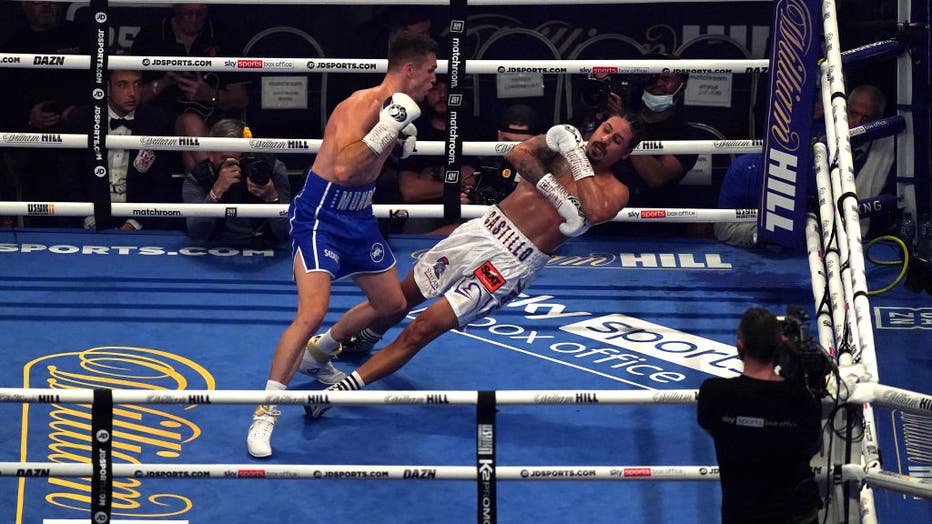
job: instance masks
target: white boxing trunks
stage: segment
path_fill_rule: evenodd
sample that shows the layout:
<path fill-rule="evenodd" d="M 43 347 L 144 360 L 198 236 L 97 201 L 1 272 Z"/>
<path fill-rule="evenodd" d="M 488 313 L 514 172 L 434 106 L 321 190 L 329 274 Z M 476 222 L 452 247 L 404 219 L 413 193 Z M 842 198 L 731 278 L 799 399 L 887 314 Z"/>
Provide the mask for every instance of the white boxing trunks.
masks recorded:
<path fill-rule="evenodd" d="M 490 207 L 483 217 L 471 220 L 460 226 L 426 253 L 420 257 L 414 268 L 414 278 L 423 296 L 429 299 L 443 294 L 451 305 L 461 327 L 493 311 L 517 297 L 547 263 L 549 256 L 536 248 L 497 207 Z"/>

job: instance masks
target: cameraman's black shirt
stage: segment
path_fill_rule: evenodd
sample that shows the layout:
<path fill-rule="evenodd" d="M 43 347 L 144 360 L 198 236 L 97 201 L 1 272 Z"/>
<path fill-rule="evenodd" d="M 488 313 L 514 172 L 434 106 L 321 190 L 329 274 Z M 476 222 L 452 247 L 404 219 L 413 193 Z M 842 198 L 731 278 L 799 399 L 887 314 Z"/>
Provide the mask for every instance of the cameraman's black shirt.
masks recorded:
<path fill-rule="evenodd" d="M 765 381 L 742 376 L 730 379 L 718 378 L 707 379 L 700 387 L 698 401 L 698 423 L 713 436 L 721 477 L 723 522 L 786 522 L 790 516 L 803 514 L 818 507 L 818 492 L 809 463 L 820 444 L 821 410 L 819 401 L 812 398 L 803 387 L 786 381 Z"/>

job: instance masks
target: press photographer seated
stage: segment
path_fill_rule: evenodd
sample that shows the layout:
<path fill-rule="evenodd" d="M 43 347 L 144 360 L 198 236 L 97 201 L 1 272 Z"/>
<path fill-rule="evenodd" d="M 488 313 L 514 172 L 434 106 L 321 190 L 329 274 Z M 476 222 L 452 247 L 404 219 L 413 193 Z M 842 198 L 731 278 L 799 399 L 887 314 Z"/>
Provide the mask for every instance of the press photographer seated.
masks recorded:
<path fill-rule="evenodd" d="M 286 166 L 271 155 L 235 152 L 210 151 L 207 158 L 196 165 L 185 179 L 182 190 L 184 203 L 268 204 L 289 203 L 291 195 Z M 262 248 L 282 243 L 289 237 L 287 218 L 239 218 L 234 216 L 223 218 L 190 217 L 186 221 L 187 230 L 190 237 L 201 244 L 211 244 Z M 251 132 L 244 122 L 233 119 L 223 119 L 212 126 L 209 136 L 225 138 L 252 138 Z"/>
<path fill-rule="evenodd" d="M 816 523 L 821 502 L 810 464 L 811 459 L 819 449 L 821 433 L 821 406 L 818 396 L 811 393 L 804 378 L 788 380 L 778 374 L 774 365 L 781 353 L 799 348 L 785 348 L 781 323 L 771 312 L 761 308 L 750 308 L 742 315 L 737 334 L 737 352 L 744 365 L 743 375 L 733 378 L 709 378 L 701 385 L 698 398 L 698 423 L 713 437 L 720 473 L 722 496 L 722 523 L 758 523 L 803 524 Z"/>

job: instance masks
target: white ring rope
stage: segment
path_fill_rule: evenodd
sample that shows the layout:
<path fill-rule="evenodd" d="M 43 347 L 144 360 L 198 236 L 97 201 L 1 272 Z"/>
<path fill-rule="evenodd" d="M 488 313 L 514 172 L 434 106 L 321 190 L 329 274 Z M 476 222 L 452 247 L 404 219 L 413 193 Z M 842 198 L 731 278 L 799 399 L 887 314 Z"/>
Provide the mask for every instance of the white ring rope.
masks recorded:
<path fill-rule="evenodd" d="M 377 405 L 475 405 L 478 401 L 478 391 L 442 390 L 377 391 L 373 390 L 345 391 L 305 391 L 287 390 L 274 392 L 249 390 L 126 390 L 112 390 L 113 403 L 126 404 L 263 404 L 336 405 L 366 406 Z M 618 390 L 506 390 L 496 391 L 496 405 L 618 405 L 695 404 L 698 390 L 682 389 L 678 390 L 638 391 Z M 859 383 L 850 387 L 850 396 L 840 396 L 840 401 L 853 404 L 871 403 L 886 407 L 926 416 L 932 414 L 932 396 L 876 383 Z M 0 403 L 94 403 L 93 389 L 0 388 Z M 826 405 L 833 405 L 832 399 L 825 399 Z"/>
<path fill-rule="evenodd" d="M 410 5 L 424 6 L 429 5 L 446 6 L 450 5 L 450 0 L 367 0 L 363 1 L 355 0 L 263 0 L 262 4 L 297 5 Z M 755 3 L 768 2 L 772 0 L 549 0 L 549 5 L 627 4 L 700 3 Z M 539 0 L 467 0 L 467 4 L 471 6 L 531 5 L 538 6 L 542 5 Z M 256 4 L 256 0 L 179 0 L 171 3 L 237 4 Z M 138 5 L 149 4 L 153 0 L 114 0 L 110 5 Z M 52 0 L 62 2 L 79 1 L 77 0 Z"/>
<path fill-rule="evenodd" d="M 211 479 L 354 480 L 477 480 L 479 473 L 476 466 L 412 465 L 270 465 L 250 463 L 242 464 L 191 464 L 177 465 L 122 463 L 113 463 L 112 475 L 117 478 L 169 478 L 175 480 Z M 511 481 L 616 481 L 673 480 L 719 481 L 718 465 L 699 466 L 629 465 L 595 466 L 585 465 L 554 465 L 550 466 L 496 466 L 496 480 Z M 889 471 L 867 470 L 857 464 L 844 464 L 840 467 L 842 480 L 863 481 L 876 486 L 921 497 L 932 498 L 932 486 L 921 480 Z M 82 463 L 32 462 L 0 462 L 0 477 L 91 477 L 93 465 Z M 820 480 L 825 478 L 826 472 L 816 470 L 816 477 Z"/>
<path fill-rule="evenodd" d="M 250 463 L 242 464 L 192 464 L 176 465 L 113 463 L 112 470 L 114 477 L 136 478 L 206 479 L 323 479 L 370 480 L 477 480 L 478 474 L 476 466 L 412 465 L 271 465 Z M 717 466 L 658 466 L 654 465 L 572 466 L 555 465 L 551 466 L 496 466 L 496 480 L 564 481 L 569 480 L 597 481 L 640 480 L 718 480 Z M 65 477 L 90 477 L 92 464 L 43 462 L 0 462 L 0 477 L 32 476 L 32 472 L 42 472 L 42 476 Z"/>
<path fill-rule="evenodd" d="M 386 73 L 388 59 L 337 58 L 322 57 L 291 58 L 261 57 L 195 57 L 115 55 L 109 57 L 108 69 L 122 69 L 168 71 L 255 72 L 351 73 Z M 589 74 L 593 67 L 613 68 L 616 74 L 646 74 L 667 72 L 744 74 L 766 72 L 769 66 L 769 59 L 752 59 L 610 60 L 477 60 L 466 60 L 464 72 L 468 74 L 538 73 L 559 74 Z M 0 68 L 24 68 L 86 70 L 90 68 L 90 56 L 73 54 L 59 55 L 24 53 L 0 53 Z M 448 73 L 448 60 L 437 59 L 437 73 Z M 56 63 L 49 63 L 48 56 L 61 58 Z"/>
<path fill-rule="evenodd" d="M 186 218 L 192 217 L 211 218 L 281 218 L 287 216 L 288 204 L 256 204 L 210 203 L 190 204 L 168 203 L 111 203 L 111 216 L 128 218 L 153 217 Z M 716 223 L 756 222 L 757 209 L 700 209 L 678 208 L 655 209 L 645 208 L 626 208 L 613 217 L 612 222 Z M 90 202 L 28 202 L 0 201 L 0 215 L 15 216 L 37 216 L 82 217 L 94 215 L 94 204 Z M 373 213 L 378 218 L 437 218 L 443 216 L 443 204 L 373 204 Z M 461 217 L 465 219 L 482 217 L 489 206 L 465 204 L 461 206 Z"/>
<path fill-rule="evenodd" d="M 319 151 L 322 139 L 266 138 L 232 138 L 210 137 L 118 135 L 107 135 L 106 146 L 112 149 L 143 149 L 177 151 L 214 151 L 315 154 Z M 690 140 L 668 141 L 653 140 L 643 141 L 631 152 L 635 155 L 676 154 L 733 154 L 760 153 L 762 149 L 762 140 Z M 0 131 L 0 147 L 78 149 L 87 149 L 88 135 L 80 134 L 34 133 L 6 132 Z M 468 156 L 503 156 L 516 146 L 518 142 L 475 141 L 463 143 L 463 155 Z M 446 144 L 442 141 L 418 141 L 414 155 L 429 156 L 442 156 L 445 152 Z"/>

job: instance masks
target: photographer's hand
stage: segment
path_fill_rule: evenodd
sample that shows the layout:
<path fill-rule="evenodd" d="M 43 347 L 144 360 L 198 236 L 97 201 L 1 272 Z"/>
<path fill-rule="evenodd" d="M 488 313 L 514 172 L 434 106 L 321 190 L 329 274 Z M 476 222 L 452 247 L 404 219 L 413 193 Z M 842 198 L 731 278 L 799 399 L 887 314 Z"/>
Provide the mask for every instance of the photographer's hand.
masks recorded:
<path fill-rule="evenodd" d="M 621 96 L 613 92 L 609 92 L 607 96 L 605 107 L 606 111 L 611 113 L 623 115 L 625 112 L 624 104 Z"/>
<path fill-rule="evenodd" d="M 232 185 L 241 181 L 241 171 L 238 161 L 234 158 L 226 158 L 221 165 L 217 178 L 210 191 L 211 196 L 215 199 L 219 201 Z"/>
<path fill-rule="evenodd" d="M 270 179 L 266 184 L 262 185 L 255 184 L 251 179 L 247 178 L 247 188 L 248 192 L 254 195 L 261 200 L 266 203 L 272 204 L 281 202 L 278 194 L 279 193 Z"/>

